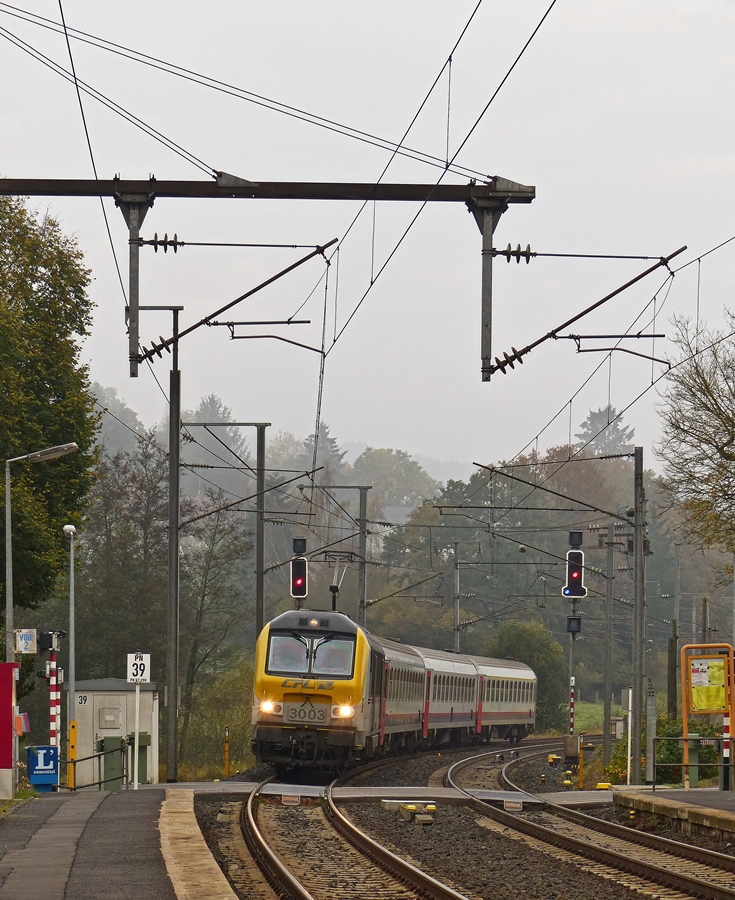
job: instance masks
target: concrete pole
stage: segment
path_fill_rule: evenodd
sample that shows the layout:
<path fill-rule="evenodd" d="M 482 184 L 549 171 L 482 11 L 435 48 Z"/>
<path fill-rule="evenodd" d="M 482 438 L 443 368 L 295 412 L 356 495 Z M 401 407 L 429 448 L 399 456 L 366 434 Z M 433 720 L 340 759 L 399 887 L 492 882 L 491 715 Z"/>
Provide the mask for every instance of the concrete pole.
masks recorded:
<path fill-rule="evenodd" d="M 178 309 L 173 309 L 173 353 L 170 377 L 169 454 L 169 483 L 168 526 L 169 544 L 168 563 L 169 573 L 167 636 L 167 782 L 172 783 L 178 781 L 178 734 L 177 730 L 179 671 L 179 526 L 180 504 L 180 444 L 181 386 L 178 362 Z"/>
<path fill-rule="evenodd" d="M 607 529 L 607 574 L 605 608 L 605 648 L 604 671 L 604 714 L 603 737 L 603 758 L 605 767 L 609 765 L 611 753 L 611 713 L 612 691 L 612 655 L 613 633 L 613 607 L 614 561 L 614 545 L 615 529 L 614 522 L 609 522 Z"/>
<path fill-rule="evenodd" d="M 648 680 L 646 710 L 645 775 L 645 780 L 647 784 L 653 784 L 654 756 L 654 752 L 656 732 L 656 694 L 650 677 Z"/>
<path fill-rule="evenodd" d="M 696 598 L 692 595 L 691 608 L 691 643 L 697 643 L 697 623 L 696 602 Z"/>
<path fill-rule="evenodd" d="M 370 488 L 365 486 L 360 486 L 359 515 L 358 520 L 359 530 L 359 544 L 358 551 L 359 555 L 358 568 L 358 624 L 361 628 L 366 626 L 367 580 L 367 492 Z"/>
<path fill-rule="evenodd" d="M 265 430 L 267 426 L 263 424 L 257 424 L 256 488 L 257 490 L 256 515 L 256 640 L 264 626 L 264 523 L 265 501 L 265 455 L 266 449 Z"/>
<path fill-rule="evenodd" d="M 645 580 L 643 542 L 644 520 L 643 459 L 643 447 L 635 447 L 634 454 L 634 613 L 633 630 L 633 667 L 632 702 L 630 730 L 632 746 L 631 775 L 633 785 L 641 784 L 641 750 L 643 703 L 643 686 L 645 625 Z"/>
<path fill-rule="evenodd" d="M 454 632 L 454 651 L 459 654 L 460 644 L 460 636 L 459 621 L 460 615 L 459 604 L 460 600 L 459 591 L 460 586 L 459 581 L 458 545 L 456 542 L 454 545 L 454 624 L 453 628 Z"/>
<path fill-rule="evenodd" d="M 703 596 L 702 601 L 702 626 L 701 643 L 709 643 L 709 617 L 708 598 Z"/>
<path fill-rule="evenodd" d="M 12 557 L 12 532 L 11 509 L 11 478 L 9 461 L 6 461 L 5 468 L 5 593 L 5 606 L 6 662 L 14 662 L 13 578 Z"/>

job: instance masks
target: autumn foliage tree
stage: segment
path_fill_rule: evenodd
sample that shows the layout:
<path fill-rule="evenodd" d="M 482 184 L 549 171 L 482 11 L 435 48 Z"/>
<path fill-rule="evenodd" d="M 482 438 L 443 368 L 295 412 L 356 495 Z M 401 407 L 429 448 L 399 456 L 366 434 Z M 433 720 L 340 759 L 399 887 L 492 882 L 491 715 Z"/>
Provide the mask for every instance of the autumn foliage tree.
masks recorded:
<path fill-rule="evenodd" d="M 735 550 L 735 350 L 731 339 L 735 327 L 735 315 L 727 311 L 727 332 L 704 330 L 695 333 L 688 319 L 675 320 L 677 331 L 675 339 L 680 351 L 680 361 L 669 373 L 661 411 L 664 436 L 657 449 L 665 467 L 664 474 L 666 491 L 681 511 L 685 530 L 692 537 L 706 545 Z"/>

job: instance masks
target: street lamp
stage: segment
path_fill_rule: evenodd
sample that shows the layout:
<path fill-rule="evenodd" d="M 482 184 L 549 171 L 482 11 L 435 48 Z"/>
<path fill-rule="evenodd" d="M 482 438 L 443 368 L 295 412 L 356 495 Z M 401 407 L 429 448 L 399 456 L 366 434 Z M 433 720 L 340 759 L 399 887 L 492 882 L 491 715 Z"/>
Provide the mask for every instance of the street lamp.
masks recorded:
<path fill-rule="evenodd" d="M 40 462 L 54 459 L 75 452 L 78 448 L 77 443 L 71 442 L 5 460 L 5 581 L 6 597 L 5 620 L 6 644 L 6 662 L 14 662 L 14 630 L 13 605 L 12 541 L 11 530 L 12 525 L 11 514 L 11 487 L 10 464 L 23 461 L 32 462 Z"/>
<path fill-rule="evenodd" d="M 68 762 L 67 777 L 67 786 L 71 789 L 76 788 L 76 719 L 74 702 L 75 698 L 75 603 L 74 560 L 76 527 L 70 524 L 63 526 L 63 532 L 70 540 L 69 602 L 69 673 L 67 727 L 68 748 L 67 755 Z"/>

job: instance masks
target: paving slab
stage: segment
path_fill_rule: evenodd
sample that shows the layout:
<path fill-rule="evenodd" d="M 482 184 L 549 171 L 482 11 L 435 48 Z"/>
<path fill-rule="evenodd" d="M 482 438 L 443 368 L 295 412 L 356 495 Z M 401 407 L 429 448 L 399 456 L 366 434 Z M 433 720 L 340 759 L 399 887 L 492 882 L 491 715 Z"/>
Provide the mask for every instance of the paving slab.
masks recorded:
<path fill-rule="evenodd" d="M 81 794 L 59 795 L 28 802 L 18 813 L 18 819 L 12 814 L 0 823 L 0 832 L 8 834 L 8 848 L 0 861 L 4 877 L 0 892 L 0 900 L 64 900 L 66 887 L 79 840 L 91 816 L 104 800 L 103 793 Z"/>
<path fill-rule="evenodd" d="M 151 791 L 122 791 L 105 794 L 105 800 L 93 814 L 79 840 L 76 856 L 68 878 L 64 900 L 178 900 L 167 871 L 161 847 L 159 818 L 166 791 L 159 789 Z"/>

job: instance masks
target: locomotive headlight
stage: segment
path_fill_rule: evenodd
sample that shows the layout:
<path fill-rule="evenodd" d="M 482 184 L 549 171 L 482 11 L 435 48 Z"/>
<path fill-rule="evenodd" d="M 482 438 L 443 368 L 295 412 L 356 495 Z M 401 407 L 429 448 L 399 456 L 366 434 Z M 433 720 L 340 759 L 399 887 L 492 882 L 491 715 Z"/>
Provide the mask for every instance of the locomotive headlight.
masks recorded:
<path fill-rule="evenodd" d="M 268 714 L 277 714 L 281 713 L 282 709 L 282 705 L 269 700 L 261 700 L 259 707 L 261 713 Z"/>
<path fill-rule="evenodd" d="M 349 718 L 353 716 L 355 712 L 354 706 L 348 705 L 342 705 L 338 706 L 334 706 L 332 709 L 332 716 L 336 718 Z"/>

